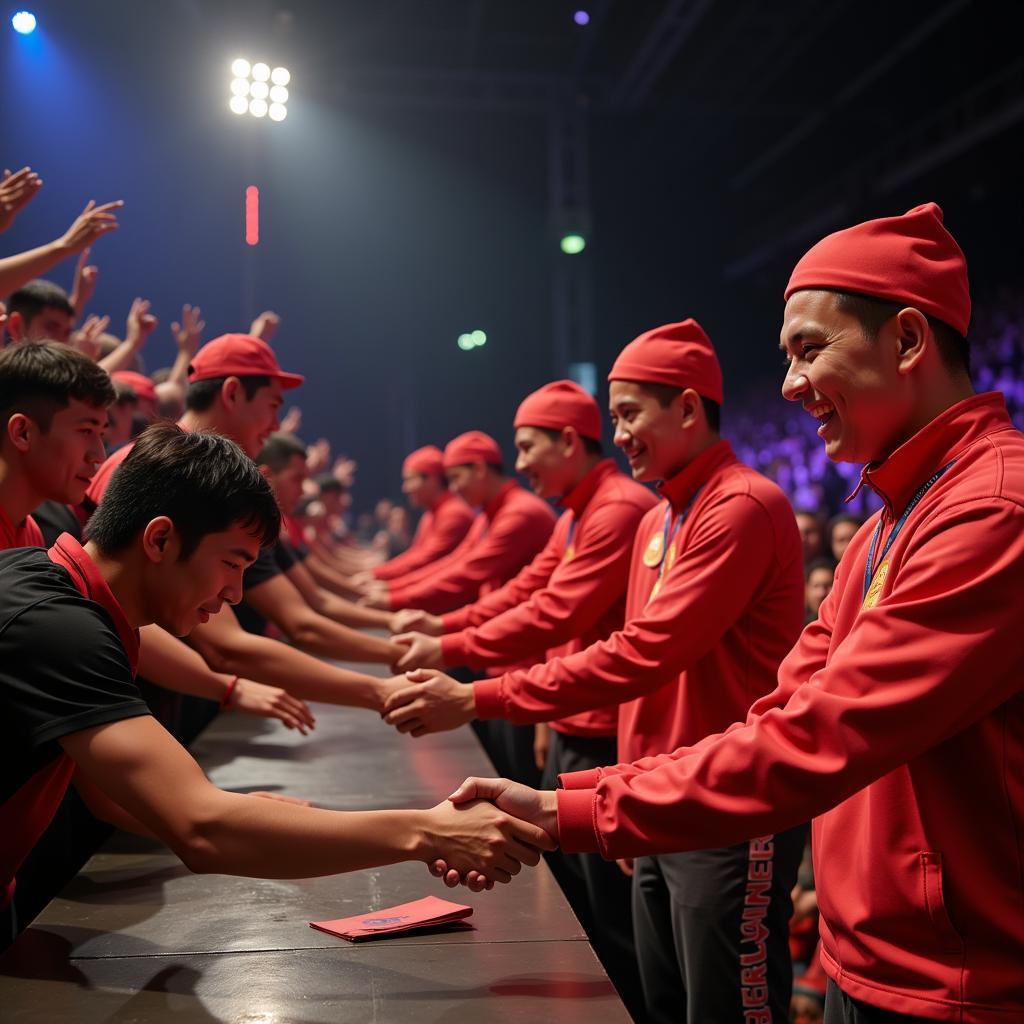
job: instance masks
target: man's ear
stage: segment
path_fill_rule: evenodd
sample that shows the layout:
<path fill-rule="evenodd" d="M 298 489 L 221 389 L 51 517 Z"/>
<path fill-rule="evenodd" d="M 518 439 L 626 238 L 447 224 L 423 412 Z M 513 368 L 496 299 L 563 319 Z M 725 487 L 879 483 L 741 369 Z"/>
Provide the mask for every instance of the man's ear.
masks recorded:
<path fill-rule="evenodd" d="M 229 409 L 234 409 L 244 397 L 244 389 L 239 378 L 235 376 L 228 376 L 222 384 L 219 397 L 222 404 Z"/>
<path fill-rule="evenodd" d="M 143 549 L 148 559 L 155 564 L 163 563 L 171 555 L 176 533 L 172 520 L 166 516 L 158 516 L 148 523 L 143 532 Z"/>
<path fill-rule="evenodd" d="M 896 334 L 897 354 L 897 369 L 900 374 L 909 374 L 920 362 L 930 345 L 934 344 L 934 336 L 926 316 L 915 308 L 909 307 L 897 313 L 892 323 Z"/>
<path fill-rule="evenodd" d="M 39 431 L 35 422 L 23 413 L 15 413 L 10 416 L 5 426 L 5 433 L 7 438 L 16 450 L 23 453 L 27 452 L 32 442 L 33 435 Z"/>
<path fill-rule="evenodd" d="M 681 417 L 681 426 L 686 427 L 692 426 L 695 421 L 699 416 L 702 407 L 700 397 L 696 391 L 690 388 L 686 388 L 677 396 L 673 399 L 673 403 L 679 410 Z"/>

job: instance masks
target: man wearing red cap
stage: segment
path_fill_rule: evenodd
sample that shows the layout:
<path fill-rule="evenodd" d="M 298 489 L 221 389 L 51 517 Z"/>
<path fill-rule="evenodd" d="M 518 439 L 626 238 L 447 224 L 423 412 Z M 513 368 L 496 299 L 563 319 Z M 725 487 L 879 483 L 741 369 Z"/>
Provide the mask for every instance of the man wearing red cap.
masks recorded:
<path fill-rule="evenodd" d="M 429 445 L 415 450 L 406 457 L 402 469 L 402 490 L 413 506 L 424 510 L 413 541 L 405 551 L 370 571 L 372 579 L 390 581 L 429 565 L 451 553 L 465 537 L 473 521 L 472 509 L 448 490 L 444 472 L 443 454 L 437 446 Z"/>
<path fill-rule="evenodd" d="M 466 794 L 518 796 L 521 813 L 545 824 L 567 850 L 599 850 L 611 857 L 737 841 L 813 817 L 814 866 L 821 918 L 822 962 L 830 978 L 825 1017 L 827 1024 L 940 1020 L 974 1024 L 1008 1024 L 1024 1020 L 1024 880 L 1021 841 L 1024 812 L 1024 651 L 1021 624 L 1024 565 L 1024 437 L 1013 426 L 1000 393 L 974 394 L 968 371 L 970 303 L 966 262 L 934 203 L 895 217 L 878 219 L 829 235 L 800 259 L 787 289 L 781 344 L 789 365 L 782 392 L 816 418 L 830 459 L 865 463 L 861 485 L 875 489 L 884 506 L 852 539 L 819 614 L 779 669 L 778 688 L 723 734 L 655 759 L 562 778 L 563 790 L 534 799 L 523 788 L 465 786 Z"/>
<path fill-rule="evenodd" d="M 203 659 L 155 626 L 145 632 L 142 649 L 143 674 L 162 684 L 190 665 L 193 674 L 217 672 L 275 682 L 294 696 L 378 709 L 386 688 L 382 680 L 326 665 L 276 641 L 248 634 L 240 625 L 233 609 L 225 608 L 195 629 L 190 640 Z M 277 426 L 282 390 L 297 387 L 304 378 L 281 370 L 271 348 L 258 338 L 245 335 L 226 335 L 213 340 L 199 350 L 192 362 L 186 412 L 180 424 L 187 430 L 215 432 L 232 438 L 252 458 Z M 245 598 L 260 614 L 274 622 L 300 647 L 319 655 L 344 660 L 391 661 L 402 652 L 389 642 L 348 628 L 318 614 L 303 600 L 285 574 L 290 563 L 280 546 L 264 549 L 245 573 Z M 112 455 L 100 469 L 86 493 L 92 508 L 99 504 L 114 471 L 131 449 L 130 444 Z"/>
<path fill-rule="evenodd" d="M 659 480 L 663 502 L 644 515 L 632 553 L 624 628 L 586 650 L 476 684 L 468 694 L 442 675 L 390 697 L 388 720 L 416 733 L 451 727 L 473 717 L 536 721 L 619 702 L 619 759 L 659 756 L 728 726 L 773 686 L 778 665 L 799 634 L 804 612 L 801 544 L 792 511 L 780 488 L 739 462 L 717 429 L 723 393 L 721 370 L 708 337 L 693 319 L 648 331 L 625 347 L 610 372 L 610 403 L 617 445 L 626 453 L 635 480 Z M 791 976 L 787 940 L 790 894 L 804 844 L 802 829 L 704 852 L 637 859 L 633 884 L 634 930 L 649 1019 L 678 1021 L 681 997 L 691 1021 L 742 1020 L 747 1010 L 786 1019 Z M 767 934 L 763 945 L 745 937 L 742 927 L 745 901 L 756 901 Z M 767 884 L 751 893 L 753 864 Z M 757 985 L 743 982 L 748 965 L 760 972 Z"/>
<path fill-rule="evenodd" d="M 443 465 L 452 491 L 469 507 L 481 509 L 461 543 L 447 556 L 388 583 L 381 581 L 376 605 L 394 610 L 412 608 L 438 613 L 455 609 L 503 585 L 544 547 L 554 527 L 554 516 L 549 506 L 503 474 L 501 449 L 491 436 L 472 430 L 455 438 L 444 448 Z M 386 628 L 391 617 L 382 614 L 380 624 Z"/>
<path fill-rule="evenodd" d="M 602 456 L 602 417 L 595 399 L 575 383 L 565 380 L 548 384 L 528 396 L 519 406 L 514 421 L 518 472 L 529 480 L 535 493 L 565 507 L 546 546 L 514 579 L 479 601 L 438 617 L 417 611 L 397 614 L 431 633 L 410 633 L 394 638 L 410 649 L 399 665 L 400 669 L 464 666 L 479 670 L 574 653 L 622 628 L 631 548 L 642 517 L 657 503 L 651 491 L 622 474 L 611 459 Z M 635 1005 L 639 995 L 633 946 L 628 880 L 615 865 L 591 855 L 558 858 L 559 875 L 603 962 L 627 1001 Z M 551 787 L 562 772 L 603 765 L 615 759 L 618 707 L 593 709 L 552 722 L 547 758 L 537 763 Z"/>

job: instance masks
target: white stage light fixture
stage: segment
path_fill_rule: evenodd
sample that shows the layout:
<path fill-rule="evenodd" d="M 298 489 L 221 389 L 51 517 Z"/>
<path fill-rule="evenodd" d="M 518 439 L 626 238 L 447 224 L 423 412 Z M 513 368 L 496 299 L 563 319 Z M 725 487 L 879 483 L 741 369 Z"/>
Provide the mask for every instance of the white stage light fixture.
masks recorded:
<path fill-rule="evenodd" d="M 275 67 L 271 75 L 271 80 L 275 85 L 286 86 L 290 81 L 290 72 L 285 67 Z"/>
<path fill-rule="evenodd" d="M 248 109 L 248 101 L 244 96 L 234 95 L 229 101 L 229 108 L 234 114 L 242 115 L 246 113 Z"/>
<path fill-rule="evenodd" d="M 271 121 L 280 122 L 286 118 L 289 91 L 286 87 L 291 77 L 287 68 L 275 67 L 272 71 L 269 65 L 262 61 L 251 63 L 243 58 L 236 58 L 231 65 L 233 77 L 230 83 L 229 109 L 234 113 L 240 115 L 247 112 L 257 118 L 269 117 Z"/>
<path fill-rule="evenodd" d="M 267 115 L 268 110 L 268 106 L 265 100 L 259 99 L 252 99 L 249 104 L 249 112 L 255 117 L 261 118 Z"/>
<path fill-rule="evenodd" d="M 267 99 L 270 90 L 266 82 L 260 81 L 254 81 L 250 87 L 250 94 L 253 99 L 259 99 L 263 100 Z"/>
<path fill-rule="evenodd" d="M 289 97 L 288 89 L 283 86 L 275 85 L 270 88 L 269 95 L 270 99 L 273 103 L 286 104 Z"/>
<path fill-rule="evenodd" d="M 231 93 L 235 96 L 245 97 L 249 94 L 250 84 L 248 78 L 236 78 L 231 81 L 230 87 Z"/>
<path fill-rule="evenodd" d="M 269 107 L 269 115 L 270 119 L 276 122 L 283 121 L 287 115 L 287 109 L 284 104 L 276 103 L 272 103 Z"/>
<path fill-rule="evenodd" d="M 270 77 L 271 71 L 268 65 L 262 62 L 258 62 L 252 66 L 251 77 L 256 81 L 267 81 Z"/>
<path fill-rule="evenodd" d="M 251 69 L 250 62 L 242 58 L 239 58 L 232 62 L 231 68 L 232 74 L 238 78 L 246 78 L 250 75 Z"/>

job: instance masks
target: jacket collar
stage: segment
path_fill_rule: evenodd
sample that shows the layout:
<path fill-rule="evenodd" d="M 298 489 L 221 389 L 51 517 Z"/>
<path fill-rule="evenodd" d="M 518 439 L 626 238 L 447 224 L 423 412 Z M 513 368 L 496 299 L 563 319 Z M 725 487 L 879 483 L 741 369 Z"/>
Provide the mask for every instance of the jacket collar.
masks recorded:
<path fill-rule="evenodd" d="M 861 480 L 881 497 L 891 515 L 901 513 L 918 487 L 942 466 L 955 459 L 969 447 L 987 434 L 1013 427 L 1006 409 L 1004 396 L 999 392 L 986 392 L 969 397 L 948 408 L 900 446 L 883 462 L 870 464 L 863 469 Z"/>
<path fill-rule="evenodd" d="M 48 552 L 51 561 L 67 570 L 73 583 L 82 595 L 102 606 L 112 618 L 131 665 L 133 676 L 137 673 L 140 643 L 138 630 L 130 625 L 119 603 L 96 565 L 79 542 L 71 534 L 64 532 Z"/>
<path fill-rule="evenodd" d="M 575 487 L 558 500 L 558 504 L 572 511 L 578 519 L 603 481 L 619 471 L 614 459 L 604 458 L 588 471 Z"/>
<path fill-rule="evenodd" d="M 505 503 L 512 492 L 518 488 L 518 484 L 513 480 L 508 480 L 502 486 L 492 500 L 484 506 L 482 510 L 488 521 L 492 520 L 497 513 Z"/>
<path fill-rule="evenodd" d="M 687 506 L 697 492 L 714 474 L 722 466 L 736 460 L 728 440 L 720 440 L 704 451 L 689 463 L 676 475 L 658 484 L 658 492 L 668 500 L 674 512 L 678 513 Z"/>

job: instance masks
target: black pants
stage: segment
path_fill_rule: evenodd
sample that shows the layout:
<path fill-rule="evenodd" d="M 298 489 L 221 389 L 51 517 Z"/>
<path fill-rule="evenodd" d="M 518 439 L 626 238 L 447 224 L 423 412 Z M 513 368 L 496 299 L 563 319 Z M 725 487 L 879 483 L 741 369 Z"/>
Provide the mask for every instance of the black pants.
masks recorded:
<path fill-rule="evenodd" d="M 732 847 L 636 859 L 633 883 L 633 917 L 638 959 L 649 1021 L 656 1024 L 779 1024 L 789 1021 L 792 971 L 788 942 L 788 924 L 792 911 L 791 893 L 804 849 L 806 826 L 779 835 L 763 837 Z"/>
<path fill-rule="evenodd" d="M 932 1024 L 928 1019 L 885 1010 L 853 999 L 841 990 L 830 978 L 827 989 L 824 1016 L 824 1024 Z"/>
<path fill-rule="evenodd" d="M 565 854 L 557 851 L 546 858 L 566 897 L 587 933 L 590 942 L 625 1004 L 636 1020 L 643 1020 L 644 1004 L 633 938 L 631 900 L 631 881 L 614 862 L 605 860 L 599 854 Z M 596 768 L 617 763 L 616 737 L 582 737 L 551 730 L 548 757 L 540 788 L 556 789 L 559 774 Z"/>

